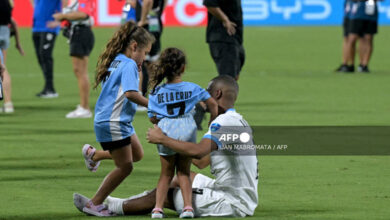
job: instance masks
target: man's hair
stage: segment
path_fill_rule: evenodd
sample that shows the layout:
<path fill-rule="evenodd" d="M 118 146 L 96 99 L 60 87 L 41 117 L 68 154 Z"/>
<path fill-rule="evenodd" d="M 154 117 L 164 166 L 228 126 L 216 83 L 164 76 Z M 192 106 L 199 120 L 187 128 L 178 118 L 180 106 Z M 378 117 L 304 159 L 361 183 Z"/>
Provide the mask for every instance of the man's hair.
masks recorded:
<path fill-rule="evenodd" d="M 239 90 L 239 88 L 238 84 L 235 79 L 230 76 L 226 75 L 221 75 L 212 79 L 208 87 L 208 90 L 212 90 L 216 88 L 218 89 L 222 89 L 227 97 L 228 98 L 233 100 L 231 101 L 235 101 L 237 98 Z"/>

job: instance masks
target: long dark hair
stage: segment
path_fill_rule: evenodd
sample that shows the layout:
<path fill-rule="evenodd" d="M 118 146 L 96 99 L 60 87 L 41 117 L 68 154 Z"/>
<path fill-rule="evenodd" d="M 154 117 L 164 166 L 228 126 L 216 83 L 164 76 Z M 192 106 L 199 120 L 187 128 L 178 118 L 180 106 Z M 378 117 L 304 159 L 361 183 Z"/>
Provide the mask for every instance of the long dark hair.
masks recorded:
<path fill-rule="evenodd" d="M 149 81 L 149 88 L 152 88 L 152 94 L 156 88 L 166 77 L 170 81 L 174 79 L 174 77 L 181 75 L 183 71 L 181 70 L 186 63 L 186 57 L 183 51 L 176 48 L 166 48 L 161 54 L 157 64 L 152 66 L 152 70 L 151 77 Z"/>
<path fill-rule="evenodd" d="M 132 41 L 137 42 L 138 46 L 142 48 L 146 47 L 149 43 L 153 43 L 156 39 L 142 27 L 137 27 L 135 23 L 130 21 L 121 26 L 114 34 L 107 44 L 104 50 L 99 57 L 97 64 L 96 69 L 95 83 L 94 88 L 98 88 L 96 87 L 109 76 L 108 68 L 109 68 L 112 62 L 119 53 L 123 53 Z"/>

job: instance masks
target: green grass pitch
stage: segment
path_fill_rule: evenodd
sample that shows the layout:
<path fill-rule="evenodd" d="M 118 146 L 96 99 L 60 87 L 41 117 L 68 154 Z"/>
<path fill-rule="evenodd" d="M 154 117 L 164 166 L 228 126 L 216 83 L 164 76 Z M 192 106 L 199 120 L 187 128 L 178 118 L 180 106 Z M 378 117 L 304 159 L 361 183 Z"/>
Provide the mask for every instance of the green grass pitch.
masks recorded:
<path fill-rule="evenodd" d="M 259 125 L 390 125 L 390 90 L 389 51 L 390 27 L 381 27 L 375 41 L 375 49 L 371 64 L 372 74 L 339 74 L 332 72 L 341 62 L 341 28 L 334 27 L 247 27 L 245 33 L 246 63 L 241 75 L 239 99 L 235 108 L 254 126 Z M 60 220 L 89 219 L 73 207 L 72 192 L 78 192 L 92 197 L 105 175 L 114 167 L 112 161 L 104 161 L 96 174 L 86 170 L 81 154 L 81 146 L 86 143 L 99 147 L 95 140 L 92 119 L 65 119 L 65 114 L 74 109 L 78 102 L 77 82 L 73 74 L 65 38 L 58 36 L 54 53 L 55 59 L 55 83 L 59 98 L 46 100 L 36 98 L 35 94 L 42 89 L 43 78 L 34 54 L 30 29 L 21 29 L 21 39 L 27 55 L 20 58 L 12 44 L 9 50 L 7 65 L 13 81 L 13 99 L 16 113 L 9 115 L 0 114 L 0 219 L 55 219 Z M 390 175 L 389 156 L 259 156 L 260 168 L 259 195 L 259 205 L 252 219 L 390 219 Z M 217 74 L 205 41 L 205 28 L 165 28 L 162 40 L 164 47 L 173 46 L 182 48 L 188 56 L 188 67 L 184 78 L 206 87 L 208 81 Z M 112 195 L 120 197 L 130 196 L 155 187 L 159 176 L 159 160 L 155 146 L 145 142 L 145 133 L 150 124 L 145 113 L 136 113 L 134 125 L 145 150 L 145 158 L 136 164 L 133 172 Z M 98 55 L 113 32 L 114 28 L 95 28 L 96 45 L 90 59 L 89 72 L 92 80 Z M 94 107 L 99 91 L 91 91 L 90 106 Z M 149 219 L 150 215 L 131 217 Z M 169 218 L 176 218 L 174 212 L 169 212 Z M 210 175 L 207 168 L 202 173 Z"/>

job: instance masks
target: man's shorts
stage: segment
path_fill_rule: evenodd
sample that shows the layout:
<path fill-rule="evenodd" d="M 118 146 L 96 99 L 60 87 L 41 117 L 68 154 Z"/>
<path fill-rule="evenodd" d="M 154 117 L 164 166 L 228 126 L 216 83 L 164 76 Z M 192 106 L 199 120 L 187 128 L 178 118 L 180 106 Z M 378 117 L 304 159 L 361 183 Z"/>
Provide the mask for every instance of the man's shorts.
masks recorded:
<path fill-rule="evenodd" d="M 79 57 L 89 56 L 93 48 L 95 39 L 94 40 L 94 35 L 91 29 L 91 27 L 83 25 L 75 25 L 77 26 L 73 27 L 72 33 L 70 39 L 70 56 L 74 56 Z"/>
<path fill-rule="evenodd" d="M 196 137 L 197 127 L 192 115 L 190 114 L 186 114 L 175 118 L 164 118 L 159 121 L 158 126 L 163 130 L 164 134 L 171 138 L 182 141 L 191 142 L 196 143 Z M 162 145 L 158 144 L 157 146 L 159 155 L 164 156 L 171 156 L 176 154 L 176 152 Z"/>
<path fill-rule="evenodd" d="M 215 180 L 201 174 L 197 174 L 194 179 L 192 184 L 193 192 L 192 199 L 193 197 L 193 206 L 196 217 L 214 216 L 237 217 L 245 217 L 246 214 L 234 206 L 232 201 L 230 201 L 226 198 L 225 193 L 221 190 L 214 190 L 213 187 L 215 183 Z M 178 188 L 174 190 L 173 197 L 175 208 L 180 214 L 184 205 L 181 190 Z"/>
<path fill-rule="evenodd" d="M 244 49 L 242 45 L 237 43 L 214 42 L 210 42 L 209 47 L 211 55 L 216 65 L 219 75 L 228 75 L 234 78 L 239 75 L 245 61 L 245 53 Z"/>
<path fill-rule="evenodd" d="M 346 37 L 348 36 L 350 29 L 349 31 L 350 22 L 351 20 L 349 18 L 345 17 L 343 23 L 343 36 Z"/>
<path fill-rule="evenodd" d="M 10 30 L 8 26 L 9 25 L 0 25 L 0 48 L 1 50 L 5 50 L 9 48 L 10 42 Z"/>
<path fill-rule="evenodd" d="M 350 21 L 349 29 L 349 33 L 356 34 L 362 37 L 367 34 L 372 35 L 376 34 L 378 31 L 378 25 L 377 21 L 368 20 L 354 19 Z"/>

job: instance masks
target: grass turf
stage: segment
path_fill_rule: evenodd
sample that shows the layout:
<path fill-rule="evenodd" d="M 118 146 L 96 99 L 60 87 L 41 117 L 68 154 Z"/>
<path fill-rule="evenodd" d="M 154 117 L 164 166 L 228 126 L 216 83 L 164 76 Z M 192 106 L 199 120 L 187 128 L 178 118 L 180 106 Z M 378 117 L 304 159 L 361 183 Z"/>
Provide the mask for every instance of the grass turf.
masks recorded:
<path fill-rule="evenodd" d="M 253 27 L 245 29 L 246 63 L 241 75 L 239 99 L 236 108 L 253 126 L 260 125 L 390 125 L 390 113 L 388 59 L 390 27 L 382 27 L 375 41 L 375 49 L 371 65 L 372 74 L 338 74 L 333 72 L 341 60 L 341 30 L 337 27 Z M 81 157 L 81 146 L 85 143 L 96 145 L 92 119 L 65 119 L 65 114 L 78 104 L 78 89 L 68 55 L 68 48 L 62 35 L 58 37 L 54 53 L 55 61 L 55 84 L 60 97 L 56 99 L 39 99 L 34 96 L 42 88 L 43 78 L 34 54 L 30 29 L 21 29 L 21 39 L 27 55 L 21 58 L 13 47 L 9 49 L 7 65 L 13 81 L 13 100 L 16 112 L 11 115 L 0 114 L 0 219 L 87 219 L 72 206 L 72 192 L 78 192 L 92 197 L 105 175 L 114 167 L 111 161 L 104 161 L 96 174 L 88 172 Z M 390 200 L 390 173 L 389 156 L 260 156 L 259 206 L 253 218 L 270 219 L 388 219 L 390 212 L 388 208 Z M 184 49 L 188 57 L 188 67 L 184 79 L 206 86 L 208 81 L 217 74 L 205 41 L 205 28 L 165 28 L 163 36 L 163 47 L 174 46 Z M 137 113 L 134 124 L 145 151 L 145 159 L 135 164 L 135 170 L 112 195 L 120 197 L 130 196 L 155 187 L 159 176 L 159 161 L 155 146 L 145 142 L 145 132 L 150 125 L 145 113 Z M 92 79 L 97 58 L 114 29 L 106 28 L 95 28 L 96 46 L 90 58 L 89 72 Z M 91 91 L 90 107 L 95 104 L 100 91 Z M 175 217 L 174 212 L 169 212 L 169 217 Z M 151 218 L 148 216 L 137 216 L 137 218 Z M 202 173 L 209 175 L 207 168 Z"/>

